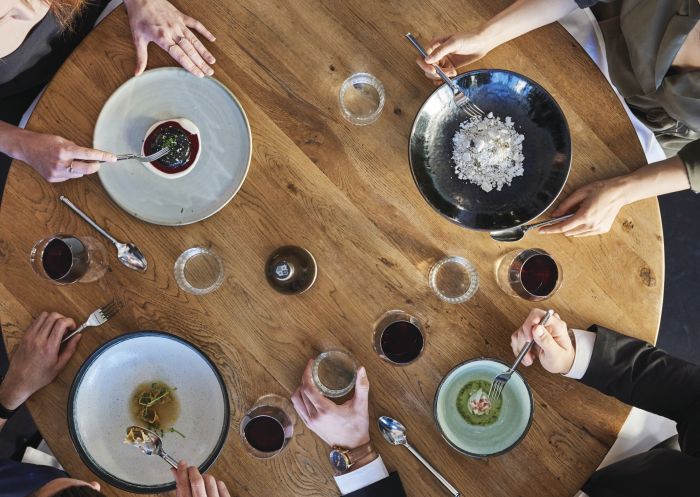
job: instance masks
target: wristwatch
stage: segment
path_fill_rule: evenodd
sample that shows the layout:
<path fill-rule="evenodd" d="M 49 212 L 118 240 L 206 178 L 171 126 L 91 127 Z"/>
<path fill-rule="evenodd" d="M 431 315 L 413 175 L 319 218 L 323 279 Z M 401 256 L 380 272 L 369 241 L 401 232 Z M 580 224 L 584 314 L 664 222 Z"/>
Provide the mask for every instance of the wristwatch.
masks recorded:
<path fill-rule="evenodd" d="M 352 466 L 362 461 L 370 456 L 377 456 L 372 447 L 370 442 L 353 449 L 344 449 L 340 447 L 334 446 L 331 451 L 329 457 L 331 464 L 336 470 L 340 474 L 347 472 Z"/>
<path fill-rule="evenodd" d="M 3 403 L 0 403 L 0 419 L 7 420 L 17 411 L 15 410 L 17 409 L 13 410 L 8 409 L 1 404 Z M 1 384 L 4 378 L 3 376 L 0 376 L 0 384 Z"/>

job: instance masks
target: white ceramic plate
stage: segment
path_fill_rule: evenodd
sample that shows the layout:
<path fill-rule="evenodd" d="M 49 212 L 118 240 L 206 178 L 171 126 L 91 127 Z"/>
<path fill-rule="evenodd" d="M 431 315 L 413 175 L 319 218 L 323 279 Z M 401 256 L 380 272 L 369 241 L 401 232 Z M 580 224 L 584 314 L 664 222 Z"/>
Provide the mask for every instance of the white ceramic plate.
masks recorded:
<path fill-rule="evenodd" d="M 503 403 L 498 419 L 491 425 L 480 426 L 469 424 L 463 419 L 456 406 L 458 394 L 464 385 L 474 380 L 486 380 L 490 382 L 499 374 L 507 370 L 509 365 L 493 359 L 474 359 L 458 365 L 447 374 L 438 387 L 434 403 L 434 415 L 437 426 L 442 436 L 452 447 L 466 455 L 481 458 L 499 455 L 510 450 L 522 440 L 530 428 L 533 412 L 533 401 L 530 389 L 522 376 L 516 370 L 502 391 Z"/>
<path fill-rule="evenodd" d="M 160 381 L 177 388 L 175 393 L 180 404 L 180 413 L 173 426 L 187 437 L 172 433 L 165 433 L 162 446 L 175 460 L 184 459 L 204 472 L 214 461 L 222 449 L 228 432 L 230 413 L 227 390 L 220 373 L 207 357 L 191 343 L 167 333 L 151 331 L 142 331 L 123 335 L 103 345 L 88 358 L 77 374 L 70 391 L 68 406 L 68 421 L 70 436 L 83 462 L 100 478 L 119 488 L 138 493 L 156 493 L 173 489 L 175 484 L 168 464 L 158 456 L 145 456 L 137 448 L 123 443 L 128 426 L 137 424 L 131 415 L 130 402 L 136 388 L 143 382 Z"/>
<path fill-rule="evenodd" d="M 181 225 L 197 222 L 212 215 L 224 207 L 234 196 L 243 184 L 249 167 L 252 149 L 251 132 L 246 114 L 236 98 L 224 85 L 212 78 L 199 78 L 180 68 L 161 68 L 148 71 L 125 82 L 107 100 L 98 118 L 94 132 L 94 147 L 116 153 L 139 153 L 147 131 L 153 123 L 172 118 L 187 118 L 199 127 L 202 146 L 201 154 L 196 168 L 182 178 L 166 178 L 158 176 L 138 161 L 133 160 L 103 165 L 98 174 L 106 191 L 121 208 L 138 218 L 148 222 L 163 225 Z"/>

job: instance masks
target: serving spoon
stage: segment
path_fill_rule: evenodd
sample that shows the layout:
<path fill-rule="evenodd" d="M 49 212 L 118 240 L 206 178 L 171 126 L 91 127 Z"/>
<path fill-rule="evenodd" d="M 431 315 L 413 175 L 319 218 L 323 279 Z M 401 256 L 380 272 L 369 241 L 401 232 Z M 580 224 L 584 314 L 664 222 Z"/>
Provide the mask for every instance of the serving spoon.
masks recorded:
<path fill-rule="evenodd" d="M 162 440 L 157 434 L 150 430 L 137 426 L 130 426 L 127 430 L 127 437 L 132 430 L 138 430 L 144 435 L 148 437 L 147 441 L 144 437 L 141 442 L 124 440 L 125 442 L 140 449 L 145 454 L 150 456 L 155 455 L 159 456 L 175 469 L 179 466 L 176 460 L 165 452 L 162 446 Z"/>
<path fill-rule="evenodd" d="M 59 199 L 113 244 L 116 248 L 119 261 L 125 266 L 131 269 L 141 272 L 145 272 L 147 268 L 148 264 L 146 259 L 142 252 L 133 243 L 122 243 L 117 240 L 64 196 L 60 196 Z"/>
<path fill-rule="evenodd" d="M 437 478 L 454 497 L 460 497 L 460 492 L 439 473 L 419 452 L 408 443 L 406 433 L 406 428 L 399 421 L 387 416 L 382 416 L 378 418 L 378 424 L 381 432 L 385 439 L 392 445 L 403 445 Z"/>
<path fill-rule="evenodd" d="M 529 225 L 522 225 L 502 230 L 492 231 L 490 234 L 491 238 L 500 242 L 515 242 L 521 240 L 529 230 L 558 223 L 566 220 L 572 217 L 575 214 L 569 214 L 557 217 Z"/>

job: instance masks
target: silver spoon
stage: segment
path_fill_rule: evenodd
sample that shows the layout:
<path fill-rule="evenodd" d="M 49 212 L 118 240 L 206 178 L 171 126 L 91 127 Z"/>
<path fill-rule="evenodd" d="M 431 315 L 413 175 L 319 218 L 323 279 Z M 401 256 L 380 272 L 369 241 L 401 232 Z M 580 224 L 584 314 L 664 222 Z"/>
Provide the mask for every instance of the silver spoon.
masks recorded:
<path fill-rule="evenodd" d="M 117 255 L 120 262 L 128 268 L 141 272 L 145 272 L 148 265 L 146 258 L 138 248 L 134 244 L 130 243 L 125 244 L 118 241 L 64 196 L 60 196 L 59 199 L 76 213 L 101 234 L 109 240 L 117 249 Z"/>
<path fill-rule="evenodd" d="M 131 441 L 127 438 L 124 443 L 128 443 L 140 449 L 145 454 L 150 456 L 155 455 L 159 456 L 174 468 L 178 468 L 178 462 L 164 451 L 162 445 L 162 441 L 158 435 L 152 431 L 138 426 L 130 426 L 127 430 L 127 437 L 132 430 L 139 430 L 144 436 L 141 441 Z"/>
<path fill-rule="evenodd" d="M 387 416 L 382 416 L 377 419 L 380 430 L 385 439 L 391 444 L 396 445 L 403 445 L 437 478 L 454 497 L 460 497 L 460 492 L 441 475 L 421 454 L 408 443 L 406 435 L 406 429 L 399 421 Z"/>
<path fill-rule="evenodd" d="M 568 214 L 566 215 L 553 218 L 540 222 L 528 225 L 522 225 L 502 230 L 492 231 L 489 235 L 495 240 L 501 242 L 513 242 L 521 240 L 529 230 L 558 223 L 566 220 L 572 217 L 575 214 Z"/>

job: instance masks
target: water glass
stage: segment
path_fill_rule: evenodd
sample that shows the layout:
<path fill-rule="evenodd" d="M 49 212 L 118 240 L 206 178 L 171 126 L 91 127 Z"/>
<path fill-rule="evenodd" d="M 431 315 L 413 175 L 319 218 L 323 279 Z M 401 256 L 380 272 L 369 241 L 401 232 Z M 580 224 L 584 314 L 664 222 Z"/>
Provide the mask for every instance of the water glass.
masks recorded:
<path fill-rule="evenodd" d="M 225 276 L 224 265 L 222 259 L 209 248 L 201 247 L 192 247 L 183 252 L 178 258 L 175 263 L 174 270 L 174 275 L 179 287 L 183 290 L 194 295 L 203 295 L 212 292 L 220 287 L 224 280 Z"/>
<path fill-rule="evenodd" d="M 339 398 L 348 394 L 354 387 L 357 375 L 357 365 L 355 360 L 352 355 L 347 352 L 340 350 L 329 350 L 318 355 L 313 364 L 312 369 L 312 376 L 314 383 L 317 387 L 326 397 L 333 398 Z"/>
<path fill-rule="evenodd" d="M 429 275 L 429 286 L 440 299 L 448 303 L 457 304 L 465 302 L 470 299 L 476 294 L 479 282 L 477 271 L 467 259 L 456 256 L 448 256 L 437 262 L 431 269 Z"/>
<path fill-rule="evenodd" d="M 376 121 L 381 113 L 385 103 L 385 91 L 381 82 L 374 76 L 368 73 L 354 73 L 344 81 L 339 92 L 339 99 L 341 111 L 344 118 L 355 125 L 367 125 Z"/>

